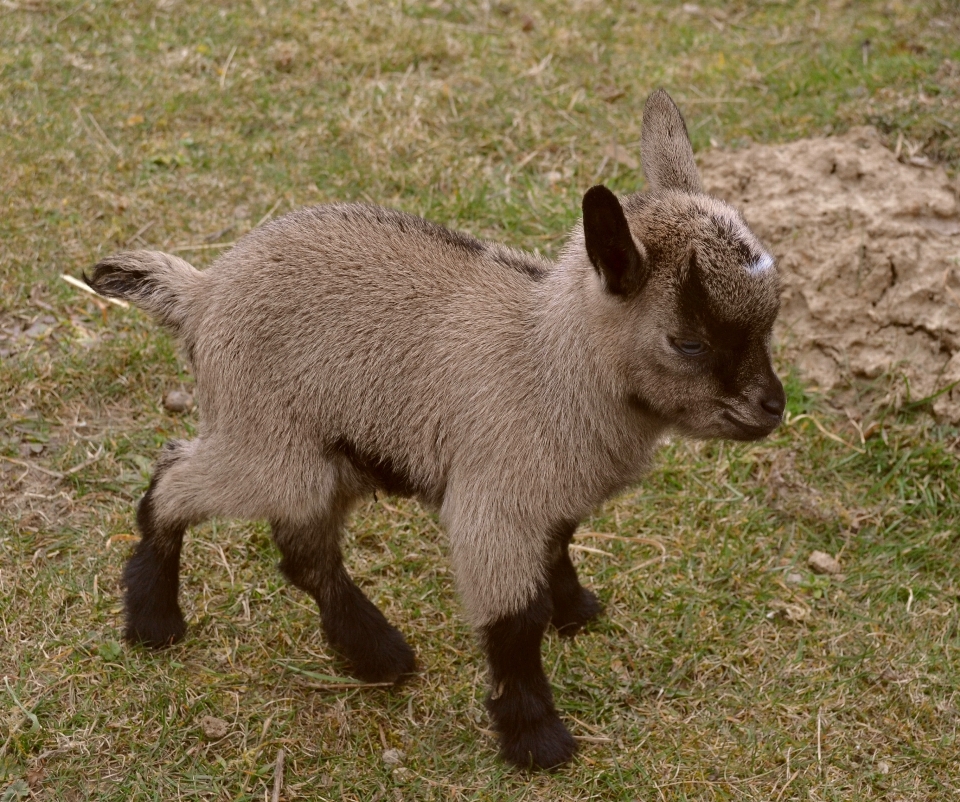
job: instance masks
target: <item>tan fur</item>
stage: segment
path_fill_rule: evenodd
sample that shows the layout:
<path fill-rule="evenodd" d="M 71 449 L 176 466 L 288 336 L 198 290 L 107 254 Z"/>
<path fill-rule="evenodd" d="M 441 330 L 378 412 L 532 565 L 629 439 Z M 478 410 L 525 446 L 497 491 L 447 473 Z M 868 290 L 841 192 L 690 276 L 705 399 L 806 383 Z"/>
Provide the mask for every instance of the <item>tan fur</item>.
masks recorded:
<path fill-rule="evenodd" d="M 542 585 L 554 544 L 550 535 L 559 522 L 577 521 L 649 470 L 654 452 L 669 430 L 695 437 L 744 437 L 723 411 L 751 423 L 761 376 L 770 375 L 768 340 L 779 297 L 776 273 L 749 274 L 727 239 L 732 236 L 763 252 L 734 209 L 694 191 L 692 151 L 676 139 L 675 120 L 672 127 L 644 119 L 644 164 L 655 190 L 621 199 L 631 235 L 651 267 L 647 283 L 636 297 L 614 297 L 586 254 L 582 225 L 575 228 L 557 263 L 450 233 L 399 213 L 362 205 L 332 205 L 300 210 L 252 231 L 204 272 L 182 270 L 155 291 L 166 301 L 128 295 L 148 309 L 168 308 L 195 367 L 201 419 L 198 439 L 180 445 L 158 476 L 153 502 L 157 518 L 196 523 L 212 516 L 308 522 L 371 491 L 370 479 L 336 444 L 346 441 L 408 480 L 422 500 L 438 509 L 449 538 L 460 591 L 473 624 L 483 625 L 522 608 Z M 692 257 L 700 267 L 704 287 L 724 315 L 755 326 L 734 392 L 689 364 L 669 343 L 686 323 L 678 319 L 677 300 Z M 175 257 L 136 251 L 110 259 L 111 270 L 158 271 Z"/>

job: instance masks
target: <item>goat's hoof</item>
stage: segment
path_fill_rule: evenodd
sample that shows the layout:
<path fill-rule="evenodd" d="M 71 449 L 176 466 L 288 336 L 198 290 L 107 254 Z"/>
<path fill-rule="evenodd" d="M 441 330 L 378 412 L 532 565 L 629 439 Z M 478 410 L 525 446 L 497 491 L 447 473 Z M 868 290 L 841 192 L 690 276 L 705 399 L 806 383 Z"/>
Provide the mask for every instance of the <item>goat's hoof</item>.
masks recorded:
<path fill-rule="evenodd" d="M 397 629 L 392 627 L 379 633 L 360 649 L 357 643 L 353 643 L 349 654 L 342 655 L 349 666 L 353 675 L 366 682 L 375 683 L 396 683 L 406 675 L 415 673 L 417 666 L 414 652 Z"/>
<path fill-rule="evenodd" d="M 572 760 L 577 750 L 576 742 L 559 718 L 554 715 L 547 717 L 517 733 L 507 737 L 501 735 L 501 754 L 504 760 L 519 768 L 530 770 L 536 769 L 547 770 L 556 769 Z"/>
<path fill-rule="evenodd" d="M 603 611 L 603 607 L 596 595 L 588 589 L 581 587 L 578 596 L 571 600 L 564 600 L 564 604 L 555 604 L 552 623 L 562 637 L 572 637 L 589 623 L 597 618 Z"/>
<path fill-rule="evenodd" d="M 167 647 L 182 640 L 186 632 L 186 623 L 179 609 L 160 615 L 135 615 L 128 613 L 127 622 L 124 633 L 124 638 L 128 643 L 138 644 L 157 649 Z"/>

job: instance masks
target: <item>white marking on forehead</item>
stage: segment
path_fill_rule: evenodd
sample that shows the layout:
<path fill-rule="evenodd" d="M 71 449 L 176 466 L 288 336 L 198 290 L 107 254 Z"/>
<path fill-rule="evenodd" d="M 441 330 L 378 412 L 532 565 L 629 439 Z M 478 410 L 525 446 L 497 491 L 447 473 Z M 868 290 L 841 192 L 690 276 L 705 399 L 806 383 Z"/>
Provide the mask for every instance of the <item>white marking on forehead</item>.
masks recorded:
<path fill-rule="evenodd" d="M 752 275 L 757 275 L 765 272 L 769 270 L 773 267 L 774 263 L 773 257 L 766 253 L 761 253 L 763 254 L 753 262 L 746 266 L 747 272 Z"/>

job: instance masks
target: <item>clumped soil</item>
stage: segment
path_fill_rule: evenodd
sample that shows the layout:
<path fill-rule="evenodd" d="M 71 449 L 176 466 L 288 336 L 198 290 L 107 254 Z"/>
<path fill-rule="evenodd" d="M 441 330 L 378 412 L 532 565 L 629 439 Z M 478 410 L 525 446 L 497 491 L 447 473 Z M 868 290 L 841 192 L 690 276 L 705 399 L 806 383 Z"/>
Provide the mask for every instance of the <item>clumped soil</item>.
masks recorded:
<path fill-rule="evenodd" d="M 860 126 L 841 136 L 800 140 L 786 145 L 755 145 L 733 152 L 715 150 L 703 153 L 700 161 L 707 191 L 738 206 L 755 232 L 770 246 L 778 259 L 783 282 L 783 304 L 777 332 L 785 360 L 797 366 L 803 378 L 847 402 L 871 397 L 862 391 L 873 380 L 894 376 L 898 393 L 915 401 L 932 395 L 960 379 L 960 183 L 935 164 L 883 146 L 875 129 Z M 932 410 L 943 422 L 960 423 L 960 389 L 959 385 L 934 399 Z"/>

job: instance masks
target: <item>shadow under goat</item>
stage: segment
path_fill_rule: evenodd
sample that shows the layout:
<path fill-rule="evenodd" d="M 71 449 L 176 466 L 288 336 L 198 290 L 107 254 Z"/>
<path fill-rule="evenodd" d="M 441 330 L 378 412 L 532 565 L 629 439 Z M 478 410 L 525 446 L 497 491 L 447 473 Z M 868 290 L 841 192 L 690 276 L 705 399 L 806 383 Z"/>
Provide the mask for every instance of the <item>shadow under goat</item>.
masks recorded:
<path fill-rule="evenodd" d="M 317 600 L 326 637 L 359 678 L 393 682 L 417 668 L 412 648 L 347 575 L 339 546 L 344 523 L 355 502 L 376 490 L 415 497 L 437 510 L 450 542 L 459 593 L 489 660 L 491 691 L 486 703 L 505 759 L 520 767 L 553 768 L 572 759 L 577 745 L 556 712 L 539 651 L 548 624 L 570 635 L 602 612 L 596 595 L 581 586 L 567 549 L 577 525 L 602 502 L 641 478 L 666 434 L 751 441 L 766 436 L 780 423 L 785 395 L 770 361 L 771 329 L 779 307 L 779 284 L 774 262 L 733 207 L 704 194 L 683 119 L 666 92 L 656 91 L 644 107 L 641 156 L 650 191 L 620 197 L 599 185 L 583 197 L 583 215 L 556 262 L 449 230 L 414 216 L 369 205 L 339 204 L 302 209 L 257 228 L 202 273 L 178 257 L 154 251 L 123 252 L 97 263 L 87 283 L 104 296 L 126 299 L 154 315 L 183 342 L 196 375 L 202 421 L 197 439 L 167 443 L 136 517 L 143 537 L 125 569 L 126 639 L 159 648 L 181 639 L 186 627 L 178 602 L 180 552 L 185 529 L 214 516 L 269 520 L 282 557 L 282 573 Z"/>

